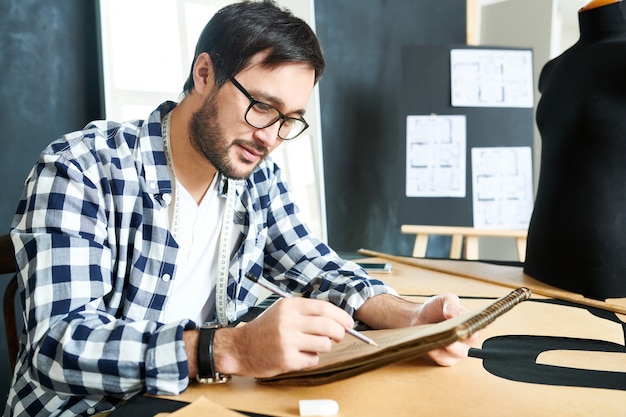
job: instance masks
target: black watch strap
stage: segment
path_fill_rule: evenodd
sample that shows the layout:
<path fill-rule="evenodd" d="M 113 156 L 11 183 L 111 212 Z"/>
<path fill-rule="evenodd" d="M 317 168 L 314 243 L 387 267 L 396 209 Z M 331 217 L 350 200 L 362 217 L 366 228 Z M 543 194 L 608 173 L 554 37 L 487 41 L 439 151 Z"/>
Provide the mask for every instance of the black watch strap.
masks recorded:
<path fill-rule="evenodd" d="M 214 361 L 214 341 L 215 333 L 220 326 L 216 323 L 208 323 L 200 327 L 199 334 L 197 357 L 198 363 L 198 374 L 196 378 L 198 382 L 207 384 L 224 383 L 230 379 L 230 375 L 222 375 L 216 371 Z"/>

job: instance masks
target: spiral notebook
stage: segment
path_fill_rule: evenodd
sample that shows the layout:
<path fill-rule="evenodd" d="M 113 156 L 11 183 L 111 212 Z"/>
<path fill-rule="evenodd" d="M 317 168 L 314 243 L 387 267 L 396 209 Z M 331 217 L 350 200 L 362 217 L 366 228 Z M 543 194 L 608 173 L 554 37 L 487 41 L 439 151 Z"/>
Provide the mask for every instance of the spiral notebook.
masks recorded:
<path fill-rule="evenodd" d="M 433 349 L 444 347 L 456 341 L 465 339 L 486 326 L 521 302 L 530 298 L 532 292 L 526 288 L 519 288 L 497 300 L 488 306 L 439 323 L 395 329 L 373 330 L 361 332 L 377 342 L 379 347 L 369 345 L 347 334 L 343 341 L 334 345 L 331 352 L 320 354 L 320 361 L 317 366 L 300 371 L 286 373 L 271 377 L 257 379 L 258 383 L 267 384 L 298 385 L 302 386 L 319 385 L 343 379 L 396 362 L 424 354 Z"/>

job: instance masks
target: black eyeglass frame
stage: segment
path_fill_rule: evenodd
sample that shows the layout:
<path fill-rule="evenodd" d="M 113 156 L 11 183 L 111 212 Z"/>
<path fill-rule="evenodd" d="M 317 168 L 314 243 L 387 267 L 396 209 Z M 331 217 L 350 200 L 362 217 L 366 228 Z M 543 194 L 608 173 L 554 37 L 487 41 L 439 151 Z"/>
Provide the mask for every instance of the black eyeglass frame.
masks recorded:
<path fill-rule="evenodd" d="M 232 75 L 229 79 L 234 86 L 250 100 L 250 103 L 244 114 L 244 120 L 252 127 L 260 129 L 266 128 L 274 124 L 280 120 L 280 123 L 278 131 L 278 137 L 283 140 L 292 140 L 301 135 L 309 126 L 309 125 L 303 117 L 296 118 L 285 115 L 273 105 L 260 101 L 253 97 Z M 248 119 L 248 113 L 257 103 L 265 107 L 270 108 L 276 111 L 278 115 L 274 120 L 262 126 L 259 126 L 251 123 Z M 301 131 L 291 138 L 285 138 L 280 135 L 280 132 L 284 124 L 287 120 L 292 120 L 300 122 L 304 124 L 304 126 Z"/>

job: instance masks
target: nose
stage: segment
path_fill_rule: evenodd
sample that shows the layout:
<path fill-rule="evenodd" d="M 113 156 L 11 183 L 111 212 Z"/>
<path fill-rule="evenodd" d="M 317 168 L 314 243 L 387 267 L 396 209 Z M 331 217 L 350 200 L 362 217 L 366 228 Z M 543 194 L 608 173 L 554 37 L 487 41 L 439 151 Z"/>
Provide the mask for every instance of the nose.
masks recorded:
<path fill-rule="evenodd" d="M 275 123 L 267 127 L 263 128 L 256 128 L 253 136 L 257 142 L 260 142 L 265 148 L 272 149 L 277 143 L 277 141 L 282 140 L 278 136 L 278 131 L 280 127 L 280 120 Z"/>

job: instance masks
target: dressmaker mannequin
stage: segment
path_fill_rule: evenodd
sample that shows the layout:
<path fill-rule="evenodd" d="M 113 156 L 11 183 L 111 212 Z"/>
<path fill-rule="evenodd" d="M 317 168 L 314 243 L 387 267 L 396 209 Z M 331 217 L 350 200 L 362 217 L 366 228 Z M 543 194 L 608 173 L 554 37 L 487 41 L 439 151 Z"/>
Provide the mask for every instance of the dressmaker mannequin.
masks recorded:
<path fill-rule="evenodd" d="M 524 270 L 530 276 L 552 285 L 596 298 L 626 297 L 626 3 L 614 0 L 593 0 L 579 11 L 580 40 L 560 56 L 547 63 L 542 70 L 539 82 L 541 96 L 536 116 L 542 139 L 541 171 L 535 205 L 529 229 L 526 260 Z"/>
<path fill-rule="evenodd" d="M 592 0 L 580 9 L 581 13 L 583 11 L 590 10 L 594 8 L 596 8 L 609 4 L 615 3 L 620 1 L 622 0 Z"/>

